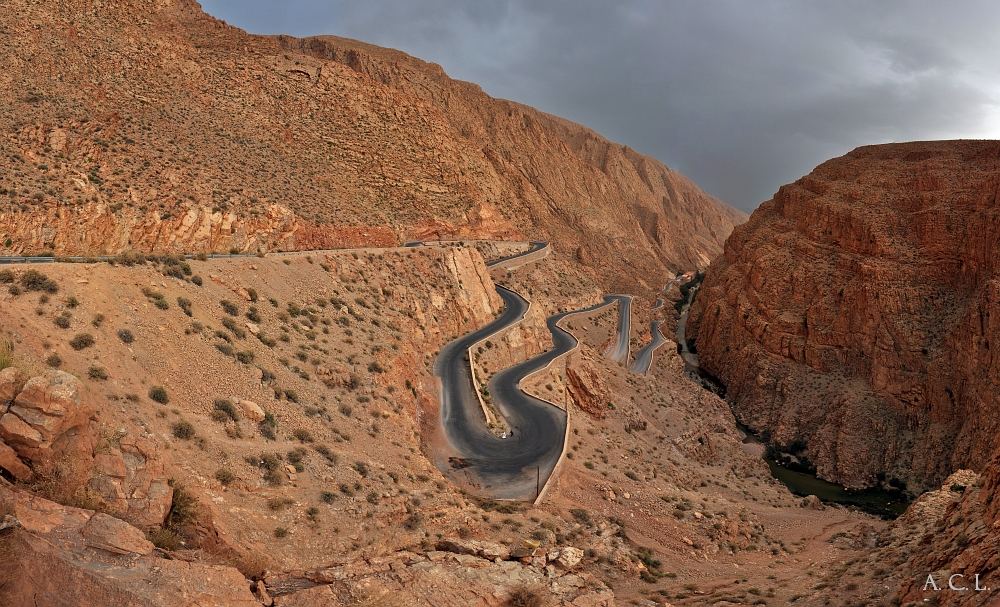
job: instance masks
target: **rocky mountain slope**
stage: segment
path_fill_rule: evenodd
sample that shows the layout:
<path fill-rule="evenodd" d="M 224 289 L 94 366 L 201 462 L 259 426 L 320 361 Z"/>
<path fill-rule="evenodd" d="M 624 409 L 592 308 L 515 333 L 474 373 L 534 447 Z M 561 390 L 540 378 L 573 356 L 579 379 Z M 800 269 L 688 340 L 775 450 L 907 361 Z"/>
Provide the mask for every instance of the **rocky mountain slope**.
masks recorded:
<path fill-rule="evenodd" d="M 1000 284 L 996 279 L 996 252 L 1000 231 L 997 196 L 1000 179 L 1000 143 L 985 141 L 945 141 L 868 146 L 824 163 L 807 176 L 782 188 L 727 239 L 724 255 L 713 261 L 688 323 L 703 365 L 723 381 L 740 420 L 784 446 L 804 440 L 806 455 L 822 477 L 858 488 L 883 482 L 917 491 L 939 486 L 950 473 L 964 467 L 982 472 L 999 445 L 996 408 L 1000 371 L 991 349 L 998 343 Z"/>
<path fill-rule="evenodd" d="M 191 0 L 61 2 L 7 3 L 0 7 L 0 33 L 6 60 L 0 83 L 0 193 L 10 197 L 0 207 L 0 248 L 17 253 L 51 250 L 58 254 L 114 253 L 131 248 L 145 251 L 292 250 L 337 246 L 384 245 L 415 238 L 474 237 L 545 239 L 599 271 L 609 286 L 636 287 L 637 276 L 655 280 L 680 267 L 705 266 L 721 249 L 722 240 L 746 217 L 704 193 L 686 178 L 654 160 L 606 140 L 586 128 L 515 103 L 489 97 L 474 85 L 449 79 L 440 68 L 398 52 L 338 38 L 299 39 L 249 35 L 207 15 Z"/>

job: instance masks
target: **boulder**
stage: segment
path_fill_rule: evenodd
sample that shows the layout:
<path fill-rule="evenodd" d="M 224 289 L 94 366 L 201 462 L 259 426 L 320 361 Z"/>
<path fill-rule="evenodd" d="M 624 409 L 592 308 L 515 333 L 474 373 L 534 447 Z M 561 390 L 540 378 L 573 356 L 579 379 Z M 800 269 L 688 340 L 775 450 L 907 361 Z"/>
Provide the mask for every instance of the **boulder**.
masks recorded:
<path fill-rule="evenodd" d="M 45 460 L 43 452 L 48 451 L 60 436 L 79 426 L 88 425 L 94 416 L 93 411 L 82 403 L 82 384 L 77 378 L 63 371 L 49 370 L 42 375 L 30 378 L 0 421 L 0 436 L 24 458 Z M 29 426 L 35 432 L 26 432 L 25 425 Z M 17 418 L 23 425 L 12 418 Z"/>
<path fill-rule="evenodd" d="M 9 367 L 0 371 L 0 407 L 3 407 L 11 403 L 24 387 L 26 380 L 21 370 L 15 367 Z"/>
<path fill-rule="evenodd" d="M 41 433 L 36 430 L 16 415 L 12 413 L 7 413 L 0 417 L 0 436 L 6 443 L 23 448 L 38 448 L 43 442 L 43 437 Z"/>
<path fill-rule="evenodd" d="M 18 480 L 22 481 L 26 481 L 30 479 L 32 475 L 31 471 L 18 457 L 16 452 L 5 443 L 0 442 L 0 467 L 6 470 Z"/>
<path fill-rule="evenodd" d="M 142 555 L 149 554 L 154 548 L 153 544 L 147 540 L 142 532 L 138 529 L 121 520 L 102 513 L 95 513 L 81 530 L 86 546 L 120 554 L 127 554 L 134 553 Z"/>
<path fill-rule="evenodd" d="M 242 409 L 244 417 L 255 422 L 262 422 L 265 418 L 265 412 L 262 407 L 251 401 L 245 400 L 240 400 L 239 404 Z"/>
<path fill-rule="evenodd" d="M 567 547 L 560 550 L 559 558 L 555 560 L 561 566 L 567 569 L 570 569 L 577 565 L 582 559 L 584 555 L 583 550 L 573 547 Z"/>

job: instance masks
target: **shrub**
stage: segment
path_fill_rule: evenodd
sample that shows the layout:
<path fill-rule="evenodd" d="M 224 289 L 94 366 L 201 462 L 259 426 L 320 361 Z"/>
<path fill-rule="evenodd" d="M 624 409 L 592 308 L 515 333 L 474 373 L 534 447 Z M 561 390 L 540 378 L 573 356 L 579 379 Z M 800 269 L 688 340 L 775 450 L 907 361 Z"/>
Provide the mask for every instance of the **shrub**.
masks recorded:
<path fill-rule="evenodd" d="M 314 442 L 314 439 L 309 431 L 304 429 L 296 429 L 293 433 L 294 437 L 301 442 Z"/>
<path fill-rule="evenodd" d="M 187 316 L 192 316 L 192 302 L 188 299 L 181 297 L 177 297 L 177 304 Z"/>
<path fill-rule="evenodd" d="M 369 466 L 365 463 L 360 461 L 356 461 L 353 467 L 358 473 L 362 478 L 367 478 L 370 472 Z"/>
<path fill-rule="evenodd" d="M 62 365 L 62 359 L 58 354 L 54 353 L 47 357 L 45 361 L 47 365 L 53 368 L 57 368 Z"/>
<path fill-rule="evenodd" d="M 235 474 L 231 471 L 227 469 L 220 469 L 215 473 L 215 477 L 219 482 L 225 486 L 232 484 L 236 479 Z"/>
<path fill-rule="evenodd" d="M 244 364 L 251 364 L 254 360 L 254 352 L 248 350 L 246 351 L 237 352 L 236 357 L 238 361 Z"/>
<path fill-rule="evenodd" d="M 203 280 L 200 276 L 196 275 L 191 277 L 191 282 L 196 285 L 198 286 L 202 286 L 203 284 Z"/>
<path fill-rule="evenodd" d="M 279 539 L 286 537 L 289 533 L 289 529 L 282 527 L 277 527 L 274 531 L 274 536 Z"/>
<path fill-rule="evenodd" d="M 414 512 L 402 523 L 403 527 L 408 530 L 413 531 L 419 528 L 423 521 L 423 515 L 418 512 Z"/>
<path fill-rule="evenodd" d="M 108 374 L 104 368 L 96 365 L 94 365 L 89 368 L 88 373 L 89 377 L 93 379 L 97 379 L 104 380 L 108 379 Z"/>
<path fill-rule="evenodd" d="M 94 337 L 88 333 L 82 333 L 77 335 L 69 341 L 69 345 L 75 350 L 81 350 L 93 346 L 95 342 Z"/>
<path fill-rule="evenodd" d="M 225 313 L 231 316 L 235 316 L 239 315 L 239 310 L 238 306 L 234 303 L 228 300 L 221 300 L 220 304 L 222 308 Z"/>
<path fill-rule="evenodd" d="M 58 327 L 64 329 L 69 329 L 71 322 L 71 314 L 68 312 L 64 312 L 54 318 L 54 324 Z"/>
<path fill-rule="evenodd" d="M 14 282 L 14 273 L 9 269 L 0 270 L 0 283 L 5 284 L 10 284 Z"/>
<path fill-rule="evenodd" d="M 148 540 L 156 547 L 166 551 L 174 551 L 180 548 L 181 544 L 180 536 L 172 530 L 160 528 L 152 530 L 148 535 Z"/>
<path fill-rule="evenodd" d="M 120 329 L 117 333 L 121 341 L 126 344 L 130 344 L 134 342 L 134 337 L 132 333 L 129 329 Z"/>
<path fill-rule="evenodd" d="M 172 505 L 165 520 L 166 527 L 176 529 L 184 525 L 194 522 L 197 517 L 197 501 L 195 497 L 188 492 L 183 484 L 173 479 L 169 479 L 168 483 L 173 490 L 172 495 Z"/>
<path fill-rule="evenodd" d="M 172 433 L 176 438 L 186 440 L 193 438 L 195 435 L 195 430 L 193 425 L 189 422 L 183 420 L 172 424 Z"/>
<path fill-rule="evenodd" d="M 382 373 L 386 370 L 377 362 L 374 361 L 368 365 L 368 371 L 375 373 Z"/>
<path fill-rule="evenodd" d="M 25 290 L 32 291 L 41 291 L 52 294 L 58 292 L 58 286 L 56 282 L 40 272 L 33 269 L 29 269 L 22 273 L 20 279 L 20 284 Z"/>
<path fill-rule="evenodd" d="M 257 291 L 253 288 L 251 287 L 246 289 L 248 295 L 249 295 L 251 302 L 255 303 L 258 301 L 259 297 Z"/>
<path fill-rule="evenodd" d="M 80 302 L 75 296 L 68 296 L 65 301 L 66 306 L 72 309 L 78 307 Z"/>
<path fill-rule="evenodd" d="M 99 313 L 93 316 L 91 323 L 93 327 L 98 328 L 102 325 L 105 318 L 105 314 Z"/>
<path fill-rule="evenodd" d="M 335 493 L 328 491 L 322 491 L 320 498 L 323 503 L 331 504 L 335 501 L 337 497 Z"/>
<path fill-rule="evenodd" d="M 542 596 L 534 589 L 522 585 L 514 588 L 510 592 L 507 603 L 509 607 L 542 607 L 543 603 Z"/>
<path fill-rule="evenodd" d="M 246 314 L 246 316 L 251 322 L 258 323 L 262 322 L 262 318 L 257 307 L 255 306 L 251 306 Z"/>
<path fill-rule="evenodd" d="M 164 405 L 168 404 L 169 398 L 166 389 L 162 386 L 155 386 L 150 388 L 148 395 L 150 399 Z"/>
<path fill-rule="evenodd" d="M 11 295 L 16 297 L 16 296 L 20 295 L 22 291 L 21 290 L 17 285 L 13 284 L 8 287 L 8 291 Z"/>
<path fill-rule="evenodd" d="M 166 299 L 162 297 L 153 300 L 156 307 L 162 310 L 167 310 L 170 306 Z"/>
<path fill-rule="evenodd" d="M 235 351 L 231 345 L 227 343 L 218 343 L 214 345 L 220 352 L 227 356 L 233 356 Z"/>
<path fill-rule="evenodd" d="M 214 410 L 222 413 L 229 419 L 235 421 L 239 421 L 239 416 L 235 406 L 234 406 L 233 402 L 228 399 L 216 399 L 214 402 Z"/>
<path fill-rule="evenodd" d="M 338 455 L 330 450 L 327 446 L 323 445 L 319 445 L 314 447 L 314 449 L 332 464 L 336 464 L 338 460 Z"/>
<path fill-rule="evenodd" d="M 292 390 L 286 390 L 285 393 L 286 398 L 291 402 L 295 403 L 299 403 L 299 396 L 296 391 Z"/>
<path fill-rule="evenodd" d="M 296 502 L 292 499 L 288 498 L 271 498 L 267 503 L 269 509 L 273 511 L 279 511 L 283 510 L 289 506 L 293 505 Z"/>

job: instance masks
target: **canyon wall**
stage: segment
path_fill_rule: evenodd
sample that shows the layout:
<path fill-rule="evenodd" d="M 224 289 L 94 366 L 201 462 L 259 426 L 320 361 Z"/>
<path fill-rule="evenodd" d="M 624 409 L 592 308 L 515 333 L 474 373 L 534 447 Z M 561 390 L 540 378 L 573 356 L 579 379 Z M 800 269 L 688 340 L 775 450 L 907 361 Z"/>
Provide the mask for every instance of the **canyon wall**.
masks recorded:
<path fill-rule="evenodd" d="M 689 180 L 655 160 L 607 140 L 588 129 L 519 104 L 489 97 L 476 85 L 450 79 L 440 67 L 395 51 L 345 39 L 253 36 L 208 16 L 191 0 L 98 2 L 62 1 L 0 5 L 6 59 L 0 85 L 0 247 L 9 253 L 109 253 L 128 248 L 146 251 L 305 249 L 339 243 L 343 246 L 453 237 L 550 240 L 558 250 L 575 255 L 611 288 L 641 288 L 636 277 L 659 282 L 674 269 L 706 266 L 734 226 L 747 217 L 701 191 Z"/>
<path fill-rule="evenodd" d="M 1000 142 L 948 141 L 867 146 L 818 166 L 811 174 L 781 189 L 727 239 L 724 254 L 712 263 L 687 325 L 704 367 L 722 380 L 739 419 L 756 431 L 768 432 L 772 440 L 786 446 L 800 439 L 821 477 L 858 488 L 885 482 L 915 490 L 932 488 L 959 467 L 982 470 L 998 445 L 1000 368 L 991 350 L 1000 332 L 1000 285 L 994 276 L 1000 222 L 997 195 L 1000 184 Z"/>

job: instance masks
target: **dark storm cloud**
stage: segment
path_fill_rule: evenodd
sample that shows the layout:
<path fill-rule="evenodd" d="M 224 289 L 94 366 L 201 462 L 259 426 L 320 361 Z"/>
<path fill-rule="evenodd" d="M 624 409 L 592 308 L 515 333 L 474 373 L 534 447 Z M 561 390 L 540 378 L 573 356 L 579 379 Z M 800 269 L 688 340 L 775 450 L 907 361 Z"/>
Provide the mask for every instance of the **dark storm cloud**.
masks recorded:
<path fill-rule="evenodd" d="M 824 160 L 864 144 L 921 139 L 1000 138 L 1000 2 L 855 1 L 841 2 L 698 0 L 675 2 L 644 0 L 512 0 L 505 2 L 473 2 L 454 0 L 396 0 L 353 2 L 322 0 L 204 0 L 207 12 L 254 33 L 334 34 L 394 48 L 442 65 L 452 77 L 476 82 L 492 95 L 516 100 L 587 125 L 607 137 L 663 160 L 721 199 L 747 211 Z"/>

